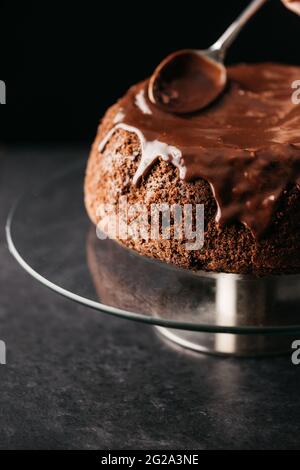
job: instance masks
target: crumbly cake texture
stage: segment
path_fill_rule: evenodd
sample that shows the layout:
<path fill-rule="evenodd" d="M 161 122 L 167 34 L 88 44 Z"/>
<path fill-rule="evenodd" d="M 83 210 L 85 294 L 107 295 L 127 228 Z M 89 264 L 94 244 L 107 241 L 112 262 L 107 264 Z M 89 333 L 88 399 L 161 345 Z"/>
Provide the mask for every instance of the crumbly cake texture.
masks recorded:
<path fill-rule="evenodd" d="M 151 204 L 163 203 L 174 204 L 204 204 L 205 214 L 205 223 L 204 246 L 199 250 L 186 250 L 186 240 L 146 240 L 119 240 L 119 242 L 143 255 L 171 263 L 181 267 L 197 270 L 258 275 L 293 273 L 300 272 L 300 190 L 296 185 L 292 185 L 283 192 L 266 233 L 259 239 L 255 238 L 247 227 L 239 222 L 221 227 L 215 222 L 217 207 L 209 183 L 202 178 L 190 183 L 179 178 L 177 168 L 159 158 L 148 174 L 144 175 L 139 185 L 133 186 L 132 181 L 141 157 L 140 143 L 135 133 L 119 129 L 114 133 L 102 152 L 99 152 L 99 146 L 109 130 L 114 127 L 114 120 L 118 110 L 118 103 L 107 111 L 101 123 L 88 160 L 84 187 L 86 208 L 90 218 L 94 224 L 98 224 L 99 218 L 97 211 L 99 204 L 110 204 L 117 207 L 120 196 L 126 195 L 128 204 L 145 204 L 150 211 Z"/>

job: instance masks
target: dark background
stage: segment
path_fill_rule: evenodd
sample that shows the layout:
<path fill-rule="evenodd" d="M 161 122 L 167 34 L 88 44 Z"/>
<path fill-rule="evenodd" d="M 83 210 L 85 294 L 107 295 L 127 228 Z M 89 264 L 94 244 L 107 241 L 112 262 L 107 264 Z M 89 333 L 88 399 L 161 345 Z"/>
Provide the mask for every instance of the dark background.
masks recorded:
<path fill-rule="evenodd" d="M 180 3 L 159 1 L 143 2 L 91 2 L 87 1 L 73 2 L 21 2 L 1 0 L 0 13 L 1 22 L 0 35 L 0 78 L 7 82 L 7 105 L 0 108 L 0 139 L 7 143 L 58 142 L 90 142 L 94 136 L 98 121 L 105 109 L 119 97 L 131 84 L 148 76 L 163 57 L 174 50 L 187 47 L 203 48 L 211 44 L 247 4 L 249 0 L 184 1 Z M 299 38 L 300 18 L 283 7 L 280 0 L 270 0 L 245 29 L 229 53 L 227 62 L 272 60 L 300 64 Z"/>

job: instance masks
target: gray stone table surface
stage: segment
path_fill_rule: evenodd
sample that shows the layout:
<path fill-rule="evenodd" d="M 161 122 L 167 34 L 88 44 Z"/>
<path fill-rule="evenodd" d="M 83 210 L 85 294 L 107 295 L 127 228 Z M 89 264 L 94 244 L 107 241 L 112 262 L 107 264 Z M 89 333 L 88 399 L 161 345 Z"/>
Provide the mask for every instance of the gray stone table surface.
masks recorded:
<path fill-rule="evenodd" d="M 8 211 L 18 194 L 75 159 L 87 157 L 87 148 L 56 148 L 52 147 L 28 148 L 6 148 L 2 146 L 0 150 L 0 338 L 7 344 L 7 365 L 0 365 L 0 449 L 242 449 L 299 449 L 300 408 L 299 404 L 300 366 L 293 366 L 289 356 L 267 359 L 227 359 L 194 354 L 172 348 L 156 335 L 151 326 L 111 317 L 76 304 L 46 289 L 22 270 L 8 252 L 3 229 Z"/>

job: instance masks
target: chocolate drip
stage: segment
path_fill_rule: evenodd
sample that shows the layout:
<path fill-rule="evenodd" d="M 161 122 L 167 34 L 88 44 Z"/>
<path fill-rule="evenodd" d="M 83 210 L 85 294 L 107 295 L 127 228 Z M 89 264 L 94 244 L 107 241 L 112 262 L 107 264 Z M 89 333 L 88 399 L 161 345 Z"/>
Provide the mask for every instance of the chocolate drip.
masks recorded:
<path fill-rule="evenodd" d="M 292 83 L 300 78 L 300 67 L 269 64 L 246 65 L 242 64 L 228 68 L 229 86 L 225 93 L 214 105 L 199 113 L 180 116 L 164 112 L 148 100 L 146 91 L 148 83 L 144 82 L 132 87 L 120 101 L 118 114 L 121 118 L 101 142 L 99 148 L 101 152 L 112 135 L 118 127 L 136 133 L 141 143 L 141 159 L 133 183 L 137 184 L 159 157 L 174 164 L 179 170 L 179 177 L 190 182 L 201 177 L 209 182 L 218 206 L 216 221 L 221 224 L 233 221 L 240 221 L 249 227 L 255 236 L 260 236 L 268 226 L 277 201 L 282 193 L 289 184 L 300 184 L 300 105 L 293 104 L 292 97 L 293 90 Z"/>

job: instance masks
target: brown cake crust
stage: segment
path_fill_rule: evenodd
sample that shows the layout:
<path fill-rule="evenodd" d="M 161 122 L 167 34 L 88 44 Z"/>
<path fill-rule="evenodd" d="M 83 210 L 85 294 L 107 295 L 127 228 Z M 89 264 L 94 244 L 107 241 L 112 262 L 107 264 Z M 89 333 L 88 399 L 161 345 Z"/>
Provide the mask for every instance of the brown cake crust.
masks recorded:
<path fill-rule="evenodd" d="M 108 110 L 101 123 L 88 161 L 84 187 L 86 209 L 93 223 L 98 224 L 97 208 L 99 204 L 111 204 L 117 207 L 120 196 L 126 195 L 130 204 L 141 203 L 146 205 L 149 210 L 152 203 L 185 204 L 204 204 L 205 212 L 205 223 L 204 246 L 199 250 L 186 250 L 185 240 L 174 240 L 118 240 L 123 244 L 141 254 L 186 268 L 209 271 L 235 273 L 248 273 L 256 275 L 293 273 L 300 272 L 300 189 L 294 185 L 284 191 L 280 199 L 268 230 L 261 239 L 257 239 L 246 226 L 238 222 L 227 226 L 218 226 L 215 221 L 216 203 L 208 182 L 202 179 L 190 183 L 179 178 L 177 168 L 159 158 L 137 187 L 132 184 L 132 179 L 137 169 L 141 154 L 140 144 L 136 134 L 120 129 L 116 130 L 102 152 L 99 152 L 99 145 L 114 124 L 114 119 L 118 109 L 117 103 Z"/>

